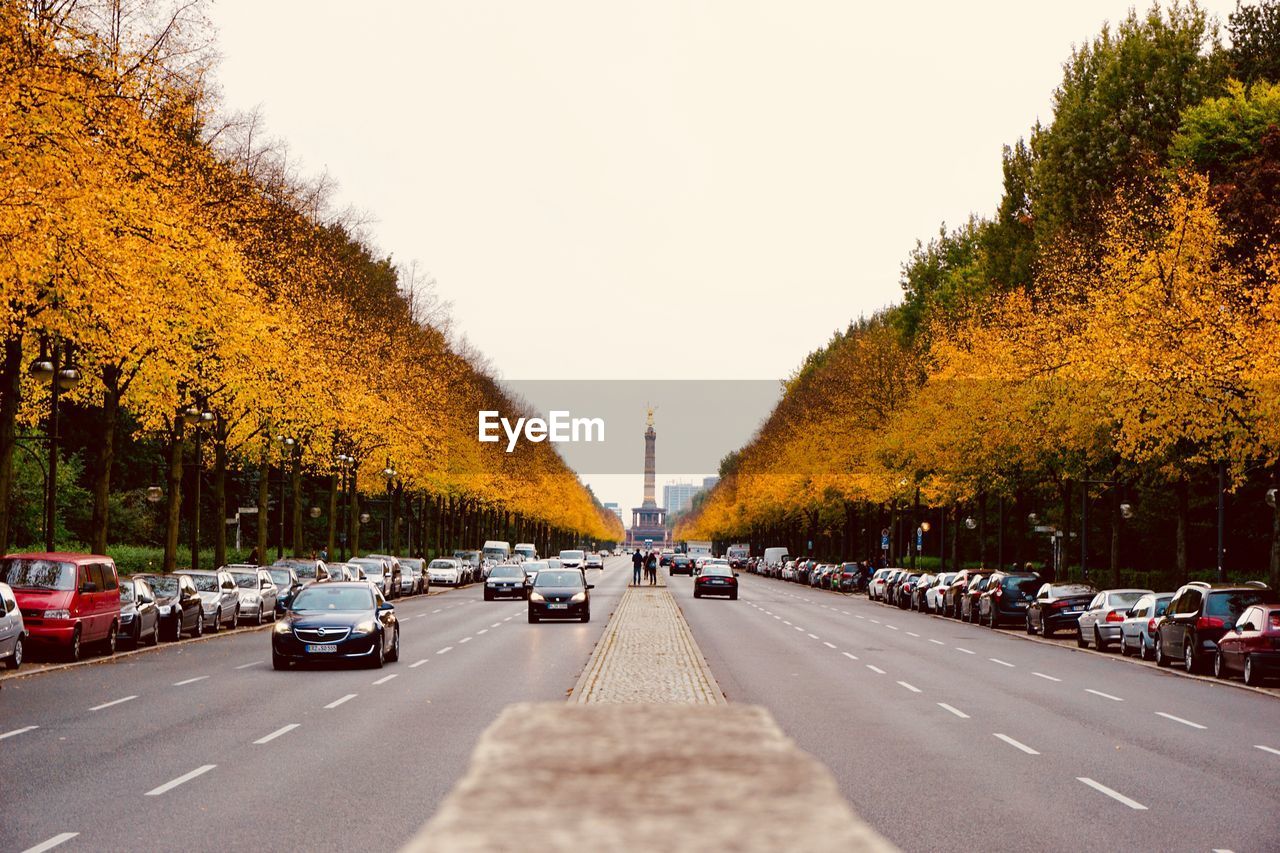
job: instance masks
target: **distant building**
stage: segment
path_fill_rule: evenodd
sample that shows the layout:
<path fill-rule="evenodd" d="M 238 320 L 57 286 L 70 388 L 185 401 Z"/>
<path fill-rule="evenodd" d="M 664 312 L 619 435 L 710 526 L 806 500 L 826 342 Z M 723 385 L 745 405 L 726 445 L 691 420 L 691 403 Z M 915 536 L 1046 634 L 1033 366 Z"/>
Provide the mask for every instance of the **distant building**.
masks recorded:
<path fill-rule="evenodd" d="M 699 487 L 692 483 L 676 483 L 663 486 L 663 493 L 664 497 L 663 504 L 669 514 L 675 514 L 686 510 L 690 507 L 694 494 L 699 491 Z"/>
<path fill-rule="evenodd" d="M 720 480 L 719 476 L 714 475 L 703 478 L 702 489 L 708 490 L 714 487 Z"/>
<path fill-rule="evenodd" d="M 606 510 L 612 512 L 618 517 L 620 521 L 624 521 L 622 509 L 621 509 L 619 504 L 615 502 L 606 502 L 602 505 Z"/>

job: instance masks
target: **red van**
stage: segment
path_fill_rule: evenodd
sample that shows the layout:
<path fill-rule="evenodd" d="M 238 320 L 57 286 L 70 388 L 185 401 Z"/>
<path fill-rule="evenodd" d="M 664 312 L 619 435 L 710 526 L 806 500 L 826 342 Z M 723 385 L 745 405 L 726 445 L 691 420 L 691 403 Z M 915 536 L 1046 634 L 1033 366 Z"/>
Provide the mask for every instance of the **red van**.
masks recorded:
<path fill-rule="evenodd" d="M 117 570 L 111 558 L 99 555 L 64 553 L 27 553 L 7 555 L 0 560 L 0 580 L 12 588 L 23 616 L 31 648 L 54 652 L 69 660 L 79 660 L 85 646 L 99 645 L 105 654 L 114 654 L 121 609 Z"/>

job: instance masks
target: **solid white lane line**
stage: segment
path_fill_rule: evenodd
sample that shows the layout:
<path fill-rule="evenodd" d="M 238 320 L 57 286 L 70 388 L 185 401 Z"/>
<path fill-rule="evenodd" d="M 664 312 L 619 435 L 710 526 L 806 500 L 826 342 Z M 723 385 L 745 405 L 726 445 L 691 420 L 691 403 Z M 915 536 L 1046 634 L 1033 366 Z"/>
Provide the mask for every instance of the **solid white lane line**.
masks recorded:
<path fill-rule="evenodd" d="M 1275 748 L 1263 745 L 1255 745 L 1255 748 L 1267 752 L 1277 755 L 1280 755 L 1280 749 Z"/>
<path fill-rule="evenodd" d="M 994 658 L 989 658 L 990 661 L 1003 666 L 1012 668 L 1016 666 L 1011 663 L 998 659 Z"/>
<path fill-rule="evenodd" d="M 333 709 L 354 698 L 359 694 L 348 694 L 323 707 L 325 709 Z"/>
<path fill-rule="evenodd" d="M 43 853 L 60 845 L 73 838 L 77 837 L 80 834 L 76 832 L 65 832 L 54 836 L 38 844 L 27 849 L 22 853 Z"/>
<path fill-rule="evenodd" d="M 205 675 L 191 678 L 174 683 L 173 686 L 182 686 L 198 682 L 206 679 L 210 676 Z"/>
<path fill-rule="evenodd" d="M 0 740 L 1 740 L 30 731 L 38 729 L 39 725 L 31 725 L 24 727 L 0 734 Z"/>
<path fill-rule="evenodd" d="M 922 635 L 920 635 L 914 632 L 908 631 L 909 632 L 905 632 L 910 636 L 917 638 L 918 638 Z"/>
<path fill-rule="evenodd" d="M 877 667 L 873 665 L 867 664 L 867 668 L 878 674 L 887 674 L 884 670 Z"/>
<path fill-rule="evenodd" d="M 938 702 L 938 706 L 960 718 L 964 719 L 968 719 L 969 715 L 946 703 Z"/>
<path fill-rule="evenodd" d="M 119 699 L 101 704 L 90 708 L 89 711 L 97 711 L 127 702 L 137 698 L 137 695 L 131 695 Z"/>
<path fill-rule="evenodd" d="M 210 764 L 208 765 L 203 765 L 188 773 L 146 792 L 145 796 L 159 796 L 215 768 L 217 765 Z"/>
<path fill-rule="evenodd" d="M 389 681 L 395 678 L 399 674 L 390 674 L 376 680 L 371 684 L 376 685 L 380 685 Z"/>
<path fill-rule="evenodd" d="M 254 666 L 263 662 L 264 661 L 254 661 L 249 663 L 243 664 L 235 667 L 236 670 L 242 670 Z"/>
<path fill-rule="evenodd" d="M 1203 730 L 1207 729 L 1207 726 L 1179 717 L 1163 712 L 1155 712 L 1157 715 L 1193 728 Z"/>
<path fill-rule="evenodd" d="M 1103 785 L 1088 777 L 1077 777 L 1077 780 L 1127 806 L 1135 810 L 1147 810 L 1147 807 L 1138 802 L 1127 797 L 1114 790 Z"/>
<path fill-rule="evenodd" d="M 812 633 L 809 633 L 806 635 L 813 639 L 820 639 L 818 636 Z"/>
<path fill-rule="evenodd" d="M 253 742 L 256 745 L 260 745 L 265 744 L 299 727 L 301 724 L 293 723 L 284 726 L 277 730 Z"/>
<path fill-rule="evenodd" d="M 931 638 L 930 637 L 929 642 L 939 645 L 945 645 L 945 643 L 941 641 Z"/>
<path fill-rule="evenodd" d="M 843 655 L 852 660 L 860 660 L 857 656 L 847 652 L 842 652 Z"/>
<path fill-rule="evenodd" d="M 1122 698 L 1106 693 L 1092 689 L 1086 687 L 1085 691 L 1098 696 L 1114 701 L 1124 701 Z"/>
<path fill-rule="evenodd" d="M 428 662 L 428 659 L 422 659 L 414 663 L 409 666 L 410 669 L 418 667 Z"/>
<path fill-rule="evenodd" d="M 836 649 L 837 647 L 833 644 L 827 641 L 823 641 L 823 644 L 828 647 L 832 649 Z"/>
<path fill-rule="evenodd" d="M 993 733 L 995 737 L 1029 755 L 1040 755 L 1039 752 L 1024 744 L 1006 735 L 999 733 Z"/>
<path fill-rule="evenodd" d="M 1043 673 L 1037 672 L 1033 672 L 1032 674 L 1037 677 L 1054 682 L 1061 682 L 1061 679 Z"/>
<path fill-rule="evenodd" d="M 958 651 L 968 654 L 974 654 L 974 652 L 965 648 L 961 647 L 953 647 Z"/>
<path fill-rule="evenodd" d="M 453 646 L 447 646 L 437 651 L 436 654 L 439 655 L 446 654 L 454 648 Z"/>
<path fill-rule="evenodd" d="M 905 688 L 914 693 L 921 693 L 922 691 L 918 688 L 904 681 L 898 681 L 897 683 L 901 686 Z"/>
<path fill-rule="evenodd" d="M 470 641 L 473 638 L 470 636 L 466 636 L 468 637 L 463 638 L 458 641 L 459 644 L 463 644 Z"/>

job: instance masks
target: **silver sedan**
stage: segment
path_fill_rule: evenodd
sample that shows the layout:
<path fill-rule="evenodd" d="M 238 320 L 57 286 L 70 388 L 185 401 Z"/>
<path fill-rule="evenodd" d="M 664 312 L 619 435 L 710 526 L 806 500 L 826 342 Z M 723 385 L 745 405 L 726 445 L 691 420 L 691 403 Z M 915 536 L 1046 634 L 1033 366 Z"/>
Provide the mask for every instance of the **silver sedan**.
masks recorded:
<path fill-rule="evenodd" d="M 1136 654 L 1144 660 L 1154 659 L 1155 627 L 1156 621 L 1164 615 L 1174 593 L 1153 593 L 1141 597 L 1126 614 L 1126 618 L 1121 624 L 1120 652 L 1124 655 Z"/>
<path fill-rule="evenodd" d="M 1077 643 L 1080 648 L 1087 648 L 1091 643 L 1100 651 L 1106 651 L 1110 643 L 1118 641 L 1121 636 L 1121 625 L 1129 611 L 1143 595 L 1153 594 L 1153 590 L 1137 589 L 1112 589 L 1098 592 L 1078 619 Z"/>
<path fill-rule="evenodd" d="M 268 571 L 264 569 L 234 568 L 230 573 L 236 584 L 239 601 L 238 621 L 253 619 L 254 624 L 260 625 L 269 619 L 274 622 L 276 609 L 277 589 Z"/>

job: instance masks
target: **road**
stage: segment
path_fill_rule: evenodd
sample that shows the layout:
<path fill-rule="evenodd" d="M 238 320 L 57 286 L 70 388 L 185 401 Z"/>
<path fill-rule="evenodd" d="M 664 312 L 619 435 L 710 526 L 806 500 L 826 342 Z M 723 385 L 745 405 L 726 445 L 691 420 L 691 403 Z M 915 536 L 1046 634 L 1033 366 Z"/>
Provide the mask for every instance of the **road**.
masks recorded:
<path fill-rule="evenodd" d="M 742 573 L 740 600 L 693 599 L 688 578 L 667 579 L 709 664 L 729 700 L 767 706 L 788 734 L 832 769 L 849 801 L 873 826 L 906 851 L 1137 849 L 1254 851 L 1280 849 L 1280 703 L 1270 696 L 1190 679 L 1097 654 L 1088 654 L 984 628 Z"/>
<path fill-rule="evenodd" d="M 611 558 L 602 573 L 593 572 L 592 622 L 527 624 L 524 601 L 483 602 L 480 585 L 395 602 L 401 625 L 401 660 L 382 669 L 271 669 L 268 629 L 188 642 L 90 665 L 5 681 L 0 696 L 0 755 L 5 769 L 0 824 L 0 850 L 24 850 L 75 832 L 58 850 L 149 849 L 396 849 L 414 834 L 462 774 L 479 735 L 508 703 L 562 699 L 575 683 L 631 576 L 629 559 Z"/>

